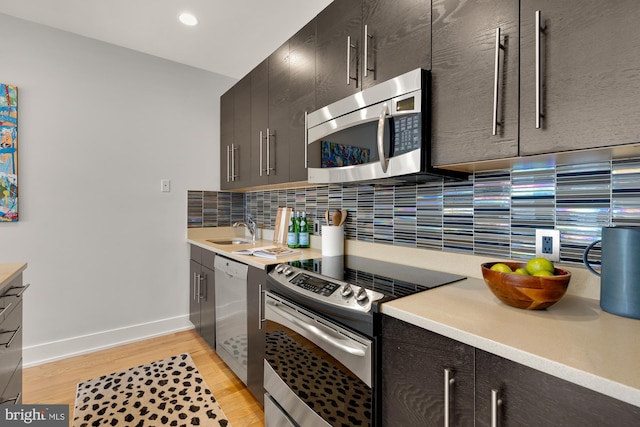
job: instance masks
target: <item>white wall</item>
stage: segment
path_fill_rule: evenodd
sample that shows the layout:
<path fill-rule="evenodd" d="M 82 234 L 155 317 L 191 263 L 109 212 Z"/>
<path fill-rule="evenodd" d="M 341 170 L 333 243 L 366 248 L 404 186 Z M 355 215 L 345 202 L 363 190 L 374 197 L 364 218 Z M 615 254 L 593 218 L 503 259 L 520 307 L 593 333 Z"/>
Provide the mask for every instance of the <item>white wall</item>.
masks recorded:
<path fill-rule="evenodd" d="M 189 327 L 188 316 L 188 248 L 186 242 L 186 189 L 219 189 L 219 96 L 234 83 L 235 79 L 182 65 L 0 14 L 3 41 L 0 45 L 0 82 L 19 86 L 19 223 L 0 223 L 0 263 L 26 261 L 25 282 L 32 283 L 24 299 L 24 361 L 26 366 L 97 348 Z M 160 193 L 160 179 L 171 179 L 171 193 Z"/>

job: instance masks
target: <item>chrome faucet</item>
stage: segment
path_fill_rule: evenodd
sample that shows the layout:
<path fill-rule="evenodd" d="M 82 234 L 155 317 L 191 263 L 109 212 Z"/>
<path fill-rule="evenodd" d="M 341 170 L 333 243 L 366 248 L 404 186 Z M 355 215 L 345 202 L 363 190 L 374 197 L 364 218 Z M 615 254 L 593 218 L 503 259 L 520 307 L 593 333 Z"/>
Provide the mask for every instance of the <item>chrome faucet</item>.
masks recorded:
<path fill-rule="evenodd" d="M 252 215 L 247 214 L 247 220 L 246 222 L 242 221 L 238 221 L 233 224 L 233 228 L 234 227 L 244 226 L 249 232 L 252 238 L 252 241 L 255 242 L 256 240 L 256 223 L 251 216 Z"/>

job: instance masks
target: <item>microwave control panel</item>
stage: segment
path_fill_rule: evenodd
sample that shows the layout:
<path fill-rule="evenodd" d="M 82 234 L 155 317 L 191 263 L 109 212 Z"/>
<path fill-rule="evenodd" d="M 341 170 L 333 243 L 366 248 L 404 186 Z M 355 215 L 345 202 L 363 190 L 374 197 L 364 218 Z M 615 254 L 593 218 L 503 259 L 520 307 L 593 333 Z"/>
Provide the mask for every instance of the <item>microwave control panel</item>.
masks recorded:
<path fill-rule="evenodd" d="M 421 120 L 419 114 L 407 114 L 393 117 L 393 144 L 392 155 L 395 156 L 421 148 Z"/>

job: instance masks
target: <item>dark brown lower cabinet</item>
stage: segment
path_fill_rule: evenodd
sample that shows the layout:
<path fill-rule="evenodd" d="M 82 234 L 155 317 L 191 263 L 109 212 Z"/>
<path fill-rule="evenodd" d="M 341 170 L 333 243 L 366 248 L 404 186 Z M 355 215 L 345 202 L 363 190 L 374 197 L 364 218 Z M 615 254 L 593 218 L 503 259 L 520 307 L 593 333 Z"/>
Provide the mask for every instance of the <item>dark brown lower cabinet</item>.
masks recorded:
<path fill-rule="evenodd" d="M 415 427 L 443 426 L 445 415 L 445 370 L 449 370 L 449 379 L 454 379 L 448 383 L 449 399 L 449 426 L 474 426 L 474 348 L 388 316 L 383 316 L 382 327 L 382 426 Z"/>
<path fill-rule="evenodd" d="M 553 376 L 489 353 L 476 349 L 476 426 L 492 426 L 492 393 L 494 397 L 498 426 L 516 426 L 557 427 L 561 426 L 590 427 L 630 427 L 640 425 L 640 408 L 628 404 Z"/>
<path fill-rule="evenodd" d="M 387 316 L 382 317 L 382 418 L 384 426 L 488 426 L 511 427 L 515 426 L 538 427 L 628 427 L 640 425 L 640 408 L 542 372 L 458 342 L 454 340 Z M 450 382 L 445 382 L 445 375 L 449 376 Z M 445 413 L 449 422 L 445 423 Z"/>
<path fill-rule="evenodd" d="M 215 311 L 214 266 L 215 253 L 191 244 L 189 302 L 190 300 L 190 320 L 201 337 L 213 348 L 215 348 Z"/>

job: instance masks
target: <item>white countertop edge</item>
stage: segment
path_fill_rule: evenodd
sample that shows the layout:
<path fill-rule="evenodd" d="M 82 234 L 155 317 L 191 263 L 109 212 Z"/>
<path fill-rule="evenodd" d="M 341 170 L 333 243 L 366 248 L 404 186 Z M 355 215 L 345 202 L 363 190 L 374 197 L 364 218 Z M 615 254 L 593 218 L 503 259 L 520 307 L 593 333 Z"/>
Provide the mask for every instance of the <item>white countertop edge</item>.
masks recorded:
<path fill-rule="evenodd" d="M 557 377 L 630 404 L 640 407 L 640 390 L 545 358 L 521 350 L 450 326 L 442 323 L 431 320 L 382 303 L 381 312 L 387 315 L 461 342 L 479 349 Z"/>

